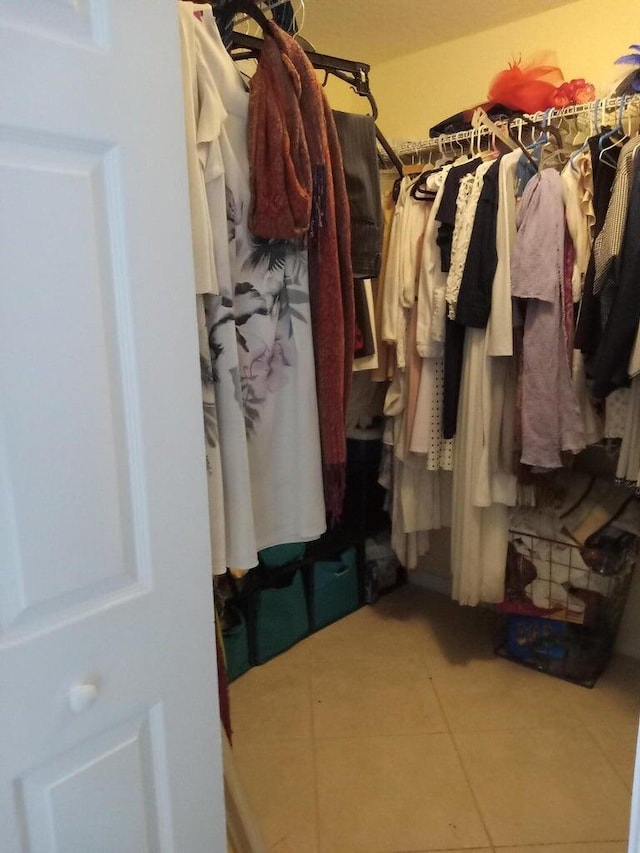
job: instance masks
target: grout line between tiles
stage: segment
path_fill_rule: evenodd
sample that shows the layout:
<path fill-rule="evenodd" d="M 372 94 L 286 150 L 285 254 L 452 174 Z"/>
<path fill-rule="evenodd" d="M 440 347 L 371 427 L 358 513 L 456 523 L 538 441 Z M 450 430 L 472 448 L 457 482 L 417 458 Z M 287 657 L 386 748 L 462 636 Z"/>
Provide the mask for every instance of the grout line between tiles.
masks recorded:
<path fill-rule="evenodd" d="M 619 769 L 617 763 L 615 763 L 593 733 L 590 726 L 585 725 L 584 728 L 593 742 L 595 743 L 599 750 L 605 757 L 608 763 L 613 769 L 624 785 L 624 786 L 630 793 L 630 798 L 632 788 L 629 784 L 628 780 Z"/>
<path fill-rule="evenodd" d="M 442 701 L 437 689 L 434 677 L 429 676 L 429 680 L 444 719 L 447 730 L 465 779 L 469 788 L 471 795 L 490 845 L 493 849 L 495 846 L 492 835 L 489 830 L 484 814 L 482 810 L 461 755 L 458 745 L 451 727 Z"/>
<path fill-rule="evenodd" d="M 313 703 L 313 674 L 315 670 L 315 659 L 312 652 L 309 661 L 310 670 L 308 682 L 309 688 L 309 703 L 311 718 L 311 741 L 313 765 L 314 800 L 315 806 L 315 830 L 316 852 L 320 853 L 321 849 L 320 828 L 319 782 L 318 781 L 318 758 L 316 746 L 316 726 Z"/>

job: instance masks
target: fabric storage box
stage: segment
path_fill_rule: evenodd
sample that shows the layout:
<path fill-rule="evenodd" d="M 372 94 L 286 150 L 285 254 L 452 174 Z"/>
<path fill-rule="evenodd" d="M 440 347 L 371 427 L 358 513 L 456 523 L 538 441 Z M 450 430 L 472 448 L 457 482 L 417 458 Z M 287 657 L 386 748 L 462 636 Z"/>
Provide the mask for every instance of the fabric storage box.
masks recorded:
<path fill-rule="evenodd" d="M 319 629 L 357 609 L 359 605 L 359 593 L 357 555 L 355 548 L 351 548 L 341 554 L 339 560 L 329 561 L 318 561 L 313 566 L 313 612 L 314 628 Z"/>
<path fill-rule="evenodd" d="M 256 593 L 254 600 L 255 630 L 255 658 L 257 663 L 263 663 L 287 649 L 309 634 L 309 617 L 302 573 L 299 569 L 292 575 L 285 577 L 269 588 L 263 589 Z"/>
<path fill-rule="evenodd" d="M 304 554 L 306 545 L 304 543 L 290 543 L 274 546 L 261 550 L 258 555 L 261 562 L 266 568 L 277 568 L 285 566 L 286 564 L 302 558 Z"/>
<path fill-rule="evenodd" d="M 228 681 L 230 682 L 236 679 L 246 672 L 250 667 L 248 637 L 246 621 L 242 613 L 238 612 L 238 622 L 222 632 Z"/>

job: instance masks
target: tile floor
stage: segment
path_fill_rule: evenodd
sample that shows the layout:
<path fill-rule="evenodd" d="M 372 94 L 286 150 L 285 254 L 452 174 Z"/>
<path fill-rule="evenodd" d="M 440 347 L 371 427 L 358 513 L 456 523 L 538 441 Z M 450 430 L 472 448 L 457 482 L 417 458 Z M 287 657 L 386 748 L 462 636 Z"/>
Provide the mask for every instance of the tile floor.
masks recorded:
<path fill-rule="evenodd" d="M 477 853 L 625 853 L 640 697 L 640 662 L 617 656 L 592 691 L 494 657 L 492 650 L 493 613 L 458 606 L 444 597 L 409 585 L 319 632 L 263 666 L 254 668 L 230 686 L 236 761 L 271 853 L 431 853 L 438 851 Z"/>

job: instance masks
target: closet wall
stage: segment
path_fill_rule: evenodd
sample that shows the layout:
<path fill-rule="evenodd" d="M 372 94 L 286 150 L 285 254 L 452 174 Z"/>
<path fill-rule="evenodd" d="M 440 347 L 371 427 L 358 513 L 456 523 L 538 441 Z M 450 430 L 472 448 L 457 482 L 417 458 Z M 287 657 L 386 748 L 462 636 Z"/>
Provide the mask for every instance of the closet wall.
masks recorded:
<path fill-rule="evenodd" d="M 613 66 L 614 60 L 640 39 L 640 18 L 637 0 L 617 0 L 610 5 L 597 0 L 580 0 L 552 10 L 376 65 L 372 68 L 371 80 L 380 111 L 380 127 L 389 139 L 425 139 L 430 127 L 447 116 L 485 101 L 491 78 L 520 55 L 526 60 L 540 52 L 553 51 L 566 80 L 583 76 L 604 93 L 620 73 L 620 66 Z M 357 57 L 367 62 L 367 56 Z"/>
<path fill-rule="evenodd" d="M 608 93 L 615 82 L 628 72 L 628 66 L 614 66 L 614 60 L 640 38 L 640 20 L 637 0 L 616 0 L 615 5 L 606 7 L 601 0 L 578 0 L 562 7 L 373 66 L 370 79 L 380 110 L 379 123 L 387 137 L 394 140 L 426 139 L 430 126 L 450 115 L 484 101 L 492 77 L 520 54 L 525 60 L 545 51 L 552 51 L 566 79 L 583 77 L 596 86 L 599 95 Z M 449 531 L 443 530 L 431 533 L 431 549 L 416 572 L 409 573 L 411 582 L 449 593 L 451 582 L 449 563 Z M 634 579 L 618 639 L 618 650 L 640 659 L 640 569 Z M 342 90 L 339 94 L 342 109 L 359 110 L 358 97 Z"/>

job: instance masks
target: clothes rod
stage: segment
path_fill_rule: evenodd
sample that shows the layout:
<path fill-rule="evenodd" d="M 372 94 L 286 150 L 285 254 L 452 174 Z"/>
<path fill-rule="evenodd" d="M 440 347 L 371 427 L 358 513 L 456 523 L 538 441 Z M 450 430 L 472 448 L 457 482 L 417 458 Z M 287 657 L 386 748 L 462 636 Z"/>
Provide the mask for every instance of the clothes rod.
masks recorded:
<path fill-rule="evenodd" d="M 525 118 L 531 121 L 548 123 L 563 118 L 571 118 L 591 113 L 594 117 L 614 111 L 622 106 L 626 109 L 632 106 L 637 107 L 640 103 L 640 95 L 627 95 L 618 97 L 611 97 L 576 105 L 571 105 L 558 109 L 554 108 L 532 114 L 527 114 Z M 444 134 L 424 140 L 402 143 L 396 148 L 396 152 L 399 156 L 414 155 L 424 151 L 437 150 L 442 146 L 459 143 L 488 136 L 492 132 L 487 128 L 480 127 L 449 134 Z M 510 122 L 512 127 L 524 126 L 522 118 L 515 117 Z"/>
<path fill-rule="evenodd" d="M 337 71 L 352 73 L 356 79 L 361 77 L 367 80 L 370 67 L 367 63 L 335 57 L 310 51 L 305 51 L 314 68 L 330 72 Z M 232 47 L 246 50 L 252 52 L 260 52 L 263 43 L 263 39 L 234 31 Z"/>

